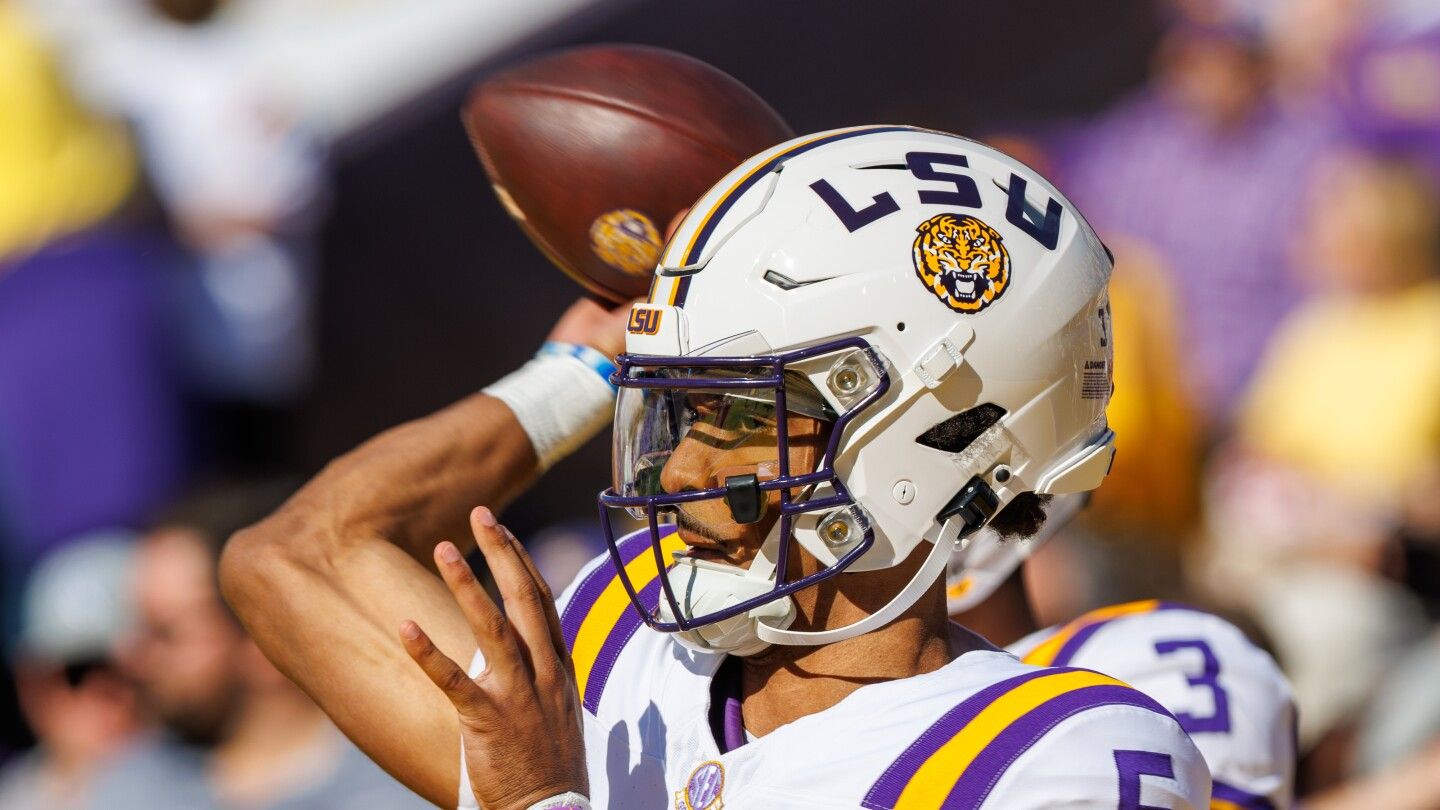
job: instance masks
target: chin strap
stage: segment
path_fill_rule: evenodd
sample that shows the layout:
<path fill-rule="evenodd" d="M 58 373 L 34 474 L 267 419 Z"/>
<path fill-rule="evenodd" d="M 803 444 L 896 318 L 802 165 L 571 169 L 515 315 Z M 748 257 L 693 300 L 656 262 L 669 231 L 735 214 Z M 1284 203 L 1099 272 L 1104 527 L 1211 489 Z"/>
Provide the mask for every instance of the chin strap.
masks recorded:
<path fill-rule="evenodd" d="M 761 621 L 757 622 L 756 633 L 759 639 L 770 644 L 800 646 L 829 644 L 862 635 L 886 625 L 912 606 L 926 590 L 940 578 L 950 557 L 958 546 L 963 529 L 968 525 L 964 518 L 956 516 L 946 520 L 926 559 L 907 585 L 888 603 L 879 610 L 864 619 L 843 627 L 819 631 L 795 631 L 769 625 Z"/>

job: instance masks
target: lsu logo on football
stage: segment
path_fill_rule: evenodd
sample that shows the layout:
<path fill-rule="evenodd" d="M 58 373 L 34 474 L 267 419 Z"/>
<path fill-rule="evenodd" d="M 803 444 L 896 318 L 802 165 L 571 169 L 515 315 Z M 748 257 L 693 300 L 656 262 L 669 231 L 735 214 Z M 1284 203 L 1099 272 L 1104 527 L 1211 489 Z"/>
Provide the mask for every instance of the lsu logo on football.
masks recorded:
<path fill-rule="evenodd" d="M 999 299 L 1009 286 L 1011 260 L 1000 233 L 979 219 L 968 215 L 946 213 L 933 216 L 919 225 L 913 247 L 913 259 L 918 278 L 934 296 L 956 312 L 976 314 Z"/>
<path fill-rule="evenodd" d="M 641 335 L 654 335 L 658 333 L 660 327 L 663 311 L 658 309 L 648 309 L 640 307 L 634 307 L 631 312 L 627 328 L 627 333 Z"/>
<path fill-rule="evenodd" d="M 645 275 L 651 273 L 659 259 L 662 246 L 660 235 L 652 221 L 643 213 L 630 209 L 619 209 L 604 213 L 593 221 L 589 234 L 591 248 L 595 255 L 612 268 L 628 275 Z"/>

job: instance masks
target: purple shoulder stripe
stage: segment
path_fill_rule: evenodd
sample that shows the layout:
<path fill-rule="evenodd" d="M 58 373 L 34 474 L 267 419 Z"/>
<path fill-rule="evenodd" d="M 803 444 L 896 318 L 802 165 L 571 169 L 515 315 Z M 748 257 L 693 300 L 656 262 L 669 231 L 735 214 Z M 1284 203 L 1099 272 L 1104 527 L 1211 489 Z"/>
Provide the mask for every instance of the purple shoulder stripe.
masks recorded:
<path fill-rule="evenodd" d="M 1045 734 L 1066 719 L 1089 709 L 1113 705 L 1128 705 L 1143 708 L 1168 717 L 1169 713 L 1151 698 L 1130 687 L 1113 685 L 1097 685 L 1079 689 L 1058 695 L 1025 714 L 1001 731 L 975 758 L 960 776 L 942 806 L 946 810 L 977 810 L 986 800 L 995 786 L 1011 764 L 1043 738 Z"/>
<path fill-rule="evenodd" d="M 610 674 L 622 650 L 643 624 L 642 620 L 634 609 L 627 608 L 621 615 L 606 637 L 590 671 L 582 701 L 583 706 L 593 715 L 597 713 L 599 702 Z M 658 605 L 660 593 L 660 580 L 658 576 L 640 591 L 639 596 L 643 604 L 652 609 Z M 647 542 L 645 548 L 650 548 Z"/>
<path fill-rule="evenodd" d="M 893 807 L 911 778 L 925 761 L 961 729 L 967 725 L 984 709 L 1004 694 L 1026 682 L 1046 675 L 1053 674 L 1053 670 L 1039 669 L 990 685 L 955 706 L 932 725 L 890 765 L 866 795 L 861 805 L 869 810 L 888 810 Z"/>
<path fill-rule="evenodd" d="M 1212 800 L 1219 800 L 1227 802 L 1245 810 L 1275 810 L 1273 803 L 1265 796 L 1254 794 L 1216 780 L 1212 784 Z"/>
<path fill-rule="evenodd" d="M 1131 613 L 1110 617 L 1082 628 L 1063 644 L 1049 665 L 1055 667 L 1068 666 L 1081 649 L 1097 632 L 1115 622 L 1134 617 L 1150 615 L 1162 611 L 1185 610 L 1195 612 L 1204 612 L 1180 603 L 1161 601 L 1153 610 L 1142 613 Z"/>
<path fill-rule="evenodd" d="M 567 648 L 573 650 L 575 638 L 586 616 L 604 591 L 617 576 L 614 564 L 608 555 L 587 575 L 574 591 L 561 616 L 562 631 Z M 642 529 L 616 541 L 623 561 L 627 564 L 651 547 L 648 529 Z"/>

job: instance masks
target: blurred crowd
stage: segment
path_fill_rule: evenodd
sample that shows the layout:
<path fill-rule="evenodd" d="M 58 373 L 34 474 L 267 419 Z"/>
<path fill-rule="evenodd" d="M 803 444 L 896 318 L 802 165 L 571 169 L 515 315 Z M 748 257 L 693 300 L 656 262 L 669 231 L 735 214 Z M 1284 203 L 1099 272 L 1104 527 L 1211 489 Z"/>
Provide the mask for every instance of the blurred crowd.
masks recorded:
<path fill-rule="evenodd" d="M 1116 465 L 1089 513 L 1033 562 L 1045 586 L 1044 620 L 1059 621 L 1118 599 L 1173 595 L 1235 617 L 1274 653 L 1292 681 L 1299 710 L 1300 793 L 1341 801 L 1361 778 L 1404 768 L 1419 753 L 1434 773 L 1440 762 L 1426 747 L 1440 740 L 1440 624 L 1440 285 L 1440 8 L 1434 4 L 1312 0 L 1267 3 L 1181 3 L 1171 6 L 1148 85 L 1093 119 L 1005 137 L 1056 178 L 1112 248 L 1117 260 L 1111 293 L 1116 341 L 1116 392 L 1108 416 L 1118 436 Z M 1406 806 L 1440 807 L 1432 777 L 1408 797 Z"/>
<path fill-rule="evenodd" d="M 1147 82 L 1090 116 L 989 133 L 989 138 L 1049 176 L 1086 214 L 1117 257 L 1112 290 L 1118 460 L 1090 509 L 1030 562 L 1042 622 L 1062 622 L 1098 605 L 1154 596 L 1184 599 L 1235 618 L 1276 656 L 1295 685 L 1302 761 L 1300 792 L 1315 806 L 1440 806 L 1440 645 L 1440 4 L 1423 0 L 1173 0 L 1157 6 L 1164 26 Z M 330 199 L 324 127 L 264 89 L 254 51 L 234 47 L 225 27 L 278 4 L 240 0 L 0 0 L 0 640 L 31 746 L 0 753 L 0 807 L 405 807 L 419 804 L 346 742 L 312 703 L 264 660 L 217 595 L 214 565 L 223 539 L 280 503 L 294 481 L 206 483 L 205 430 L 217 404 L 282 409 L 303 391 L 314 363 L 315 245 Z M 557 590 L 599 548 L 596 527 L 581 513 L 534 537 L 537 557 Z"/>

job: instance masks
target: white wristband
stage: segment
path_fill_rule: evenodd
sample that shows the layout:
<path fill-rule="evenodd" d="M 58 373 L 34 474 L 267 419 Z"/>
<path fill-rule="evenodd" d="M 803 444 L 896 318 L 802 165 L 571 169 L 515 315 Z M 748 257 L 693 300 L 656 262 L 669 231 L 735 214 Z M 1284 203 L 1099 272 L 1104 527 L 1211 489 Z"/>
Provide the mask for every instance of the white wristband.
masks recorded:
<path fill-rule="evenodd" d="M 591 810 L 591 805 L 586 797 L 576 792 L 568 792 L 541 801 L 530 806 L 527 810 Z"/>
<path fill-rule="evenodd" d="M 483 392 L 502 401 L 512 410 L 531 441 L 543 471 L 585 443 L 613 418 L 615 395 L 614 388 L 595 366 L 578 356 L 554 351 L 550 343 L 540 354 L 519 369 L 485 388 Z"/>

